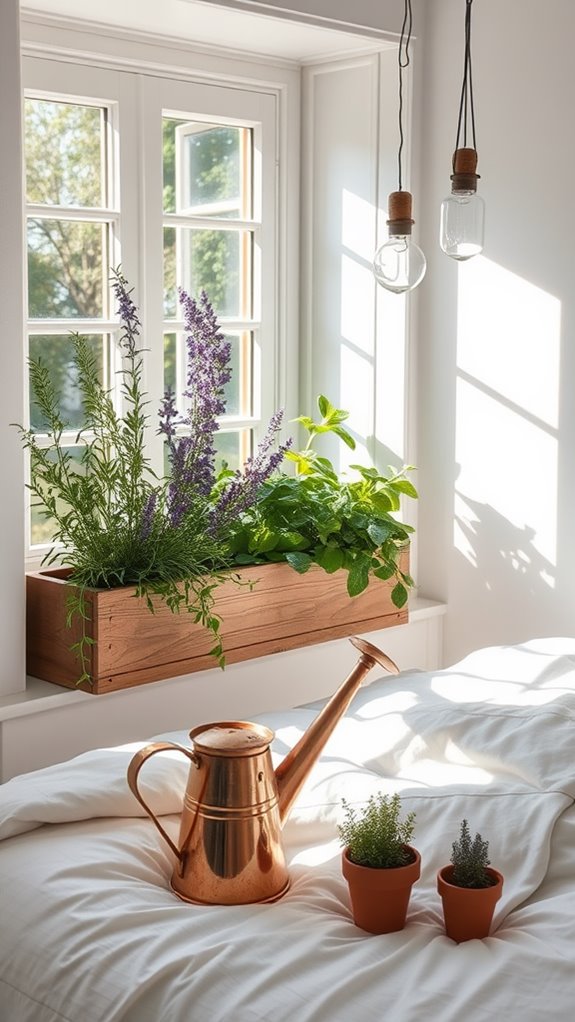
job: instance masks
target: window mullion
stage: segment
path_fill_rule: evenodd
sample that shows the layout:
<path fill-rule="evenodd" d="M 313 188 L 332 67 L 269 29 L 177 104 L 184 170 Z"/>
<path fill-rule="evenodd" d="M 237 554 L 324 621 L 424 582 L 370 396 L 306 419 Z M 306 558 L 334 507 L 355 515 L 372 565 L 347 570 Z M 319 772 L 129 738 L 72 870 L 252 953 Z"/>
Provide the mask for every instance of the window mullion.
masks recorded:
<path fill-rule="evenodd" d="M 200 216 L 193 214 L 180 214 L 164 213 L 164 227 L 178 227 L 213 230 L 238 231 L 250 231 L 257 235 L 261 229 L 261 222 L 249 219 L 244 220 L 236 218 Z"/>
<path fill-rule="evenodd" d="M 28 219 L 91 222 L 109 224 L 118 222 L 121 214 L 116 209 L 73 206 L 62 206 L 54 204 L 40 204 L 28 203 L 26 209 Z"/>

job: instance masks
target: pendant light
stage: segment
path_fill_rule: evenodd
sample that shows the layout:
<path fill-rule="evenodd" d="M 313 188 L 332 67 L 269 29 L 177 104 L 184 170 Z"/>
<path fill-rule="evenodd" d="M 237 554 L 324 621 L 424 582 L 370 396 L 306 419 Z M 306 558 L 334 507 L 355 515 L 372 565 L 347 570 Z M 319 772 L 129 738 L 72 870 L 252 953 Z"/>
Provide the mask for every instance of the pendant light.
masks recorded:
<path fill-rule="evenodd" d="M 398 190 L 389 194 L 387 221 L 389 240 L 378 249 L 374 258 L 373 269 L 377 282 L 389 291 L 400 293 L 413 290 L 423 279 L 426 269 L 426 260 L 422 250 L 412 241 L 412 194 L 402 188 L 403 113 L 403 71 L 410 64 L 409 47 L 411 39 L 412 19 L 411 0 L 405 0 L 404 16 L 398 52 L 399 90 L 399 130 L 400 142 L 398 154 Z"/>
<path fill-rule="evenodd" d="M 460 101 L 456 143 L 452 164 L 452 193 L 442 202 L 440 224 L 440 246 L 446 254 L 459 261 L 466 260 L 480 253 L 483 249 L 484 229 L 484 200 L 476 193 L 478 176 L 476 171 L 478 158 L 476 144 L 475 121 L 471 59 L 471 12 L 473 0 L 466 0 L 464 73 Z M 468 120 L 471 126 L 472 146 L 468 147 L 467 142 Z"/>

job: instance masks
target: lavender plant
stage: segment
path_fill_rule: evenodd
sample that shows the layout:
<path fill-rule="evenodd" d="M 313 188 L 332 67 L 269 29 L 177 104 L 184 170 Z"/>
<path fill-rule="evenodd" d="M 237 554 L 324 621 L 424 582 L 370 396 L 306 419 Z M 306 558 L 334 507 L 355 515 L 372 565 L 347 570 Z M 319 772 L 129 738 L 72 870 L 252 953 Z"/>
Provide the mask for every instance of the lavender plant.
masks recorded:
<path fill-rule="evenodd" d="M 211 652 L 223 667 L 225 659 L 220 634 L 220 619 L 214 611 L 214 591 L 224 579 L 239 577 L 227 570 L 231 563 L 224 535 L 230 518 L 254 500 L 260 485 L 279 464 L 289 444 L 272 451 L 281 423 L 281 413 L 272 418 L 265 439 L 243 470 L 211 496 L 216 482 L 214 437 L 224 406 L 224 388 L 230 376 L 229 351 L 205 292 L 197 302 L 181 290 L 180 298 L 184 311 L 188 348 L 187 413 L 179 417 L 173 394 L 167 393 L 161 406 L 159 431 L 166 437 L 172 474 L 166 480 L 155 477 L 145 453 L 145 433 L 148 425 L 147 400 L 142 387 L 143 366 L 139 338 L 141 325 L 128 283 L 118 269 L 112 279 L 122 329 L 120 344 L 122 352 L 121 387 L 124 413 L 117 413 L 111 394 L 100 383 L 95 358 L 85 338 L 73 334 L 74 362 L 86 423 L 73 442 L 82 449 L 80 465 L 75 464 L 67 447 L 70 443 L 47 367 L 39 360 L 30 360 L 30 381 L 35 400 L 48 425 L 49 444 L 43 444 L 32 430 L 18 427 L 30 460 L 30 489 L 43 514 L 54 522 L 54 544 L 43 563 L 58 561 L 69 567 L 68 624 L 77 616 L 82 623 L 81 638 L 74 645 L 82 669 L 78 682 L 89 681 L 88 648 L 94 641 L 88 633 L 86 589 L 134 585 L 153 612 L 153 596 L 160 597 L 173 612 L 186 611 L 212 633 L 214 644 Z"/>

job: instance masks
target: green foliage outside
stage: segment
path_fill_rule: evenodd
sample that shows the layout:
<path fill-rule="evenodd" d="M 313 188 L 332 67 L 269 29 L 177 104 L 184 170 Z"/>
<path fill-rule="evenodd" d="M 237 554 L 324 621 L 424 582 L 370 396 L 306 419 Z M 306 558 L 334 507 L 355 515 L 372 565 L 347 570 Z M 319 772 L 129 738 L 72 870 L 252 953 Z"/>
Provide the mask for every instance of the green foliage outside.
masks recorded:
<path fill-rule="evenodd" d="M 414 859 L 406 846 L 410 845 L 414 829 L 416 814 L 412 810 L 401 820 L 401 799 L 398 793 L 388 796 L 382 793 L 371 796 L 362 810 L 358 811 L 343 798 L 342 803 L 345 813 L 344 818 L 338 829 L 343 846 L 348 849 L 348 857 L 356 864 L 373 868 L 397 868 L 408 864 Z"/>
<path fill-rule="evenodd" d="M 193 280 L 186 282 L 186 287 L 197 294 L 202 288 L 209 294 L 212 305 L 220 315 L 238 316 L 246 314 L 239 306 L 239 274 L 238 239 L 235 232 L 203 230 L 192 231 L 182 231 L 181 244 L 189 248 L 188 256 Z M 225 200 L 236 197 L 239 191 L 239 170 L 235 156 L 237 148 L 237 129 L 219 127 L 198 135 L 194 164 L 194 178 L 191 198 L 197 208 L 207 201 Z M 187 122 L 164 117 L 163 124 L 164 199 L 164 212 L 177 212 L 176 193 L 176 129 Z M 165 308 L 166 316 L 174 316 L 177 305 L 176 284 L 176 230 L 167 227 L 164 232 L 164 254 Z M 237 209 L 227 216 L 240 216 L 239 203 Z"/>
<path fill-rule="evenodd" d="M 461 824 L 460 839 L 453 843 L 451 861 L 453 865 L 453 870 L 450 881 L 453 885 L 465 888 L 483 888 L 494 885 L 495 881 L 487 871 L 490 861 L 488 857 L 488 842 L 483 840 L 478 832 L 472 841 L 467 820 L 464 819 Z"/>
<path fill-rule="evenodd" d="M 301 452 L 288 452 L 286 456 L 295 465 L 296 475 L 278 474 L 263 485 L 257 505 L 233 524 L 230 531 L 229 548 L 235 565 L 244 565 L 286 561 L 302 575 L 315 563 L 330 574 L 343 567 L 347 572 L 347 588 L 350 596 L 356 596 L 366 588 L 371 576 L 382 580 L 395 579 L 391 600 L 400 609 L 406 602 L 413 579 L 399 568 L 399 557 L 413 529 L 393 516 L 399 510 L 401 495 L 417 498 L 417 491 L 406 475 L 410 466 L 384 476 L 377 469 L 354 465 L 358 478 L 350 480 L 340 478 L 329 460 L 319 455 L 312 445 L 317 438 L 328 433 L 335 434 L 353 450 L 356 442 L 343 425 L 349 413 L 336 407 L 324 396 L 318 398 L 319 417 L 317 422 L 305 415 L 296 419 L 308 433 L 308 442 Z M 219 478 L 226 481 L 225 469 Z"/>

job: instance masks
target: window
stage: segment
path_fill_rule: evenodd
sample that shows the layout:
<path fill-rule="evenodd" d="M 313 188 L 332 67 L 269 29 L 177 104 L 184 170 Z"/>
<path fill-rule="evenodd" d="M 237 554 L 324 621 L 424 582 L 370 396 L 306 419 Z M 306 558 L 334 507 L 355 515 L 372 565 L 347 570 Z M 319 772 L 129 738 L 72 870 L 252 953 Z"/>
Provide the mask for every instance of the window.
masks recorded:
<path fill-rule="evenodd" d="M 226 412 L 219 423 L 218 454 L 233 468 L 243 463 L 276 405 L 275 368 L 275 101 L 270 94 L 28 58 L 25 62 L 25 146 L 28 252 L 28 353 L 43 360 L 59 393 L 70 454 L 80 456 L 82 413 L 71 361 L 70 331 L 79 331 L 90 338 L 101 370 L 101 379 L 120 405 L 121 393 L 116 393 L 118 325 L 109 285 L 109 270 L 119 264 L 134 287 L 143 325 L 144 381 L 150 400 L 148 452 L 154 471 L 165 471 L 163 444 L 156 431 L 155 413 L 167 386 L 180 396 L 186 387 L 184 325 L 178 300 L 178 287 L 197 297 L 204 288 L 232 345 L 233 376 L 228 387 Z M 35 506 L 29 513 L 29 548 L 32 555 L 50 542 L 50 524 Z M 29 397 L 29 423 L 41 438 L 46 427 Z"/>
<path fill-rule="evenodd" d="M 80 448 L 73 442 L 84 425 L 71 356 L 70 330 L 81 330 L 89 338 L 100 369 L 100 379 L 108 389 L 112 386 L 111 336 L 105 327 L 110 318 L 107 272 L 116 243 L 117 216 L 113 210 L 114 204 L 108 107 L 36 96 L 25 98 L 28 313 L 28 350 L 31 357 L 39 359 L 49 368 L 52 382 L 61 396 L 60 413 L 68 428 L 69 452 L 79 463 Z M 38 506 L 32 506 L 30 517 L 30 545 L 44 544 L 50 541 L 51 527 Z M 29 398 L 29 424 L 40 435 L 46 428 L 30 393 Z"/>
<path fill-rule="evenodd" d="M 164 302 L 164 383 L 180 395 L 185 388 L 185 353 L 183 332 L 170 329 L 172 320 L 178 319 L 177 289 L 179 284 L 189 293 L 207 292 L 219 316 L 227 319 L 226 337 L 231 342 L 233 374 L 227 389 L 226 409 L 229 422 L 249 419 L 252 413 L 253 290 L 253 255 L 255 224 L 252 220 L 253 178 L 253 132 L 251 128 L 205 123 L 163 114 Z M 252 447 L 252 430 L 236 429 L 219 432 L 217 447 L 220 454 L 234 469 L 244 462 Z"/>

